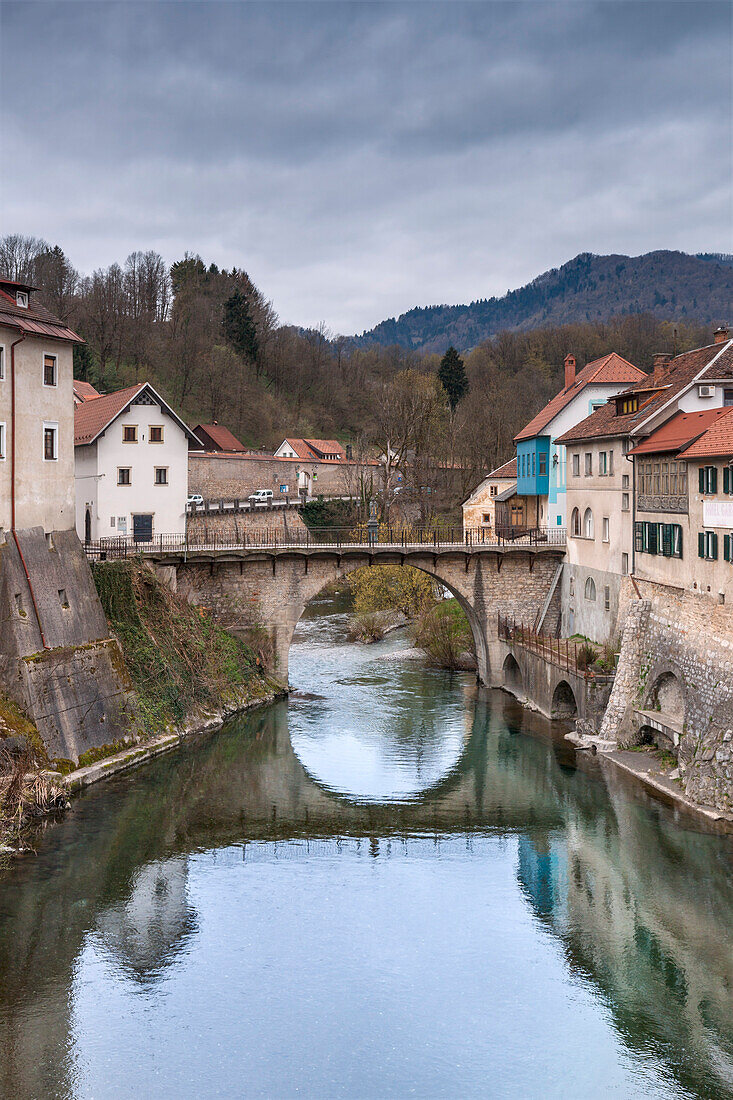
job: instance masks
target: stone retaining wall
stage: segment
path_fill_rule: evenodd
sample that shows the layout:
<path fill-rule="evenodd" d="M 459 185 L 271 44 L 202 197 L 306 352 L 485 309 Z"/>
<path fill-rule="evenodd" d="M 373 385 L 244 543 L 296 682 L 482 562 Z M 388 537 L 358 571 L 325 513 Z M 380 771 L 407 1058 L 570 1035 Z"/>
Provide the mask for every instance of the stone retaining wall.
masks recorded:
<path fill-rule="evenodd" d="M 193 541 L 199 540 L 206 541 L 210 536 L 219 540 L 230 538 L 239 542 L 243 535 L 265 527 L 271 532 L 306 533 L 307 529 L 298 510 L 281 508 L 240 514 L 217 513 L 189 515 L 187 519 L 187 535 Z"/>

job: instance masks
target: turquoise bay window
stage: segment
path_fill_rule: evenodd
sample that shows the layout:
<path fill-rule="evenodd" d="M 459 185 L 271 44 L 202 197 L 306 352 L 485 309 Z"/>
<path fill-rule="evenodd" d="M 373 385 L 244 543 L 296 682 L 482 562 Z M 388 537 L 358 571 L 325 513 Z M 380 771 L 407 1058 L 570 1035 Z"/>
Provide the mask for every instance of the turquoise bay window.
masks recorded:
<path fill-rule="evenodd" d="M 517 491 L 519 495 L 532 496 L 546 496 L 549 491 L 550 438 L 545 436 L 519 442 L 517 446 L 517 464 L 518 474 Z"/>

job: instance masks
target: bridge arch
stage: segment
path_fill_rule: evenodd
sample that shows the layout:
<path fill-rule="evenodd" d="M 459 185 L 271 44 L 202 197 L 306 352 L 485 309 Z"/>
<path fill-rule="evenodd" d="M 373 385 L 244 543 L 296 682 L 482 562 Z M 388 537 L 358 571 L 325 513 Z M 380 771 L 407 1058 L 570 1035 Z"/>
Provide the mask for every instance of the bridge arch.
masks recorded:
<path fill-rule="evenodd" d="M 563 679 L 556 684 L 552 697 L 551 712 L 551 717 L 555 719 L 569 719 L 578 716 L 578 705 L 573 691 L 567 680 Z"/>
<path fill-rule="evenodd" d="M 524 687 L 523 678 L 521 669 L 514 655 L 510 653 L 504 660 L 503 669 L 503 681 L 504 685 L 510 692 L 516 696 L 522 696 Z"/>

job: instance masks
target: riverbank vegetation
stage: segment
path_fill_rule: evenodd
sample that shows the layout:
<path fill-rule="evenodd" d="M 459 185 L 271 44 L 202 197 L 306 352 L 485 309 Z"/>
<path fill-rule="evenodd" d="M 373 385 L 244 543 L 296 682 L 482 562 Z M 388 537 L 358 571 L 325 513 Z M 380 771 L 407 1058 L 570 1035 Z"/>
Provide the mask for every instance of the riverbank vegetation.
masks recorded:
<path fill-rule="evenodd" d="M 97 563 L 93 566 L 93 575 L 110 628 L 120 645 L 125 666 L 137 699 L 141 728 L 146 737 L 189 723 L 197 715 L 240 705 L 271 695 L 274 687 L 266 673 L 262 659 L 251 647 L 216 624 L 208 611 L 190 605 L 164 585 L 150 569 L 139 563 L 124 561 Z"/>
<path fill-rule="evenodd" d="M 38 818 L 66 804 L 66 793 L 50 774 L 45 772 L 48 762 L 46 750 L 35 726 L 8 696 L 0 692 L 0 850 L 16 844 L 21 830 Z"/>
<path fill-rule="evenodd" d="M 414 623 L 413 632 L 416 646 L 424 651 L 431 666 L 451 670 L 476 670 L 475 644 L 471 628 L 465 613 L 455 597 L 438 602 Z"/>

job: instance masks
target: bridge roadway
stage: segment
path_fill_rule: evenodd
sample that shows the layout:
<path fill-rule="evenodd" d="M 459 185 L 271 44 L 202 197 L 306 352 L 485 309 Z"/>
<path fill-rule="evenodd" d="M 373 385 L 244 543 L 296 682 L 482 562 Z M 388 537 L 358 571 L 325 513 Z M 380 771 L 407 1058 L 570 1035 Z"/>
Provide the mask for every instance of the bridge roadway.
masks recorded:
<path fill-rule="evenodd" d="M 460 536 L 450 539 L 428 532 L 382 530 L 378 539 L 358 541 L 353 532 L 308 532 L 305 538 L 279 531 L 251 532 L 238 541 L 189 542 L 162 537 L 140 547 L 106 545 L 105 556 L 140 553 L 169 585 L 194 604 L 208 608 L 226 629 L 250 636 L 254 626 L 268 631 L 274 673 L 287 684 L 289 649 L 294 629 L 306 605 L 327 585 L 362 567 L 386 564 L 415 567 L 433 577 L 452 592 L 466 612 L 476 642 L 478 677 L 482 683 L 501 684 L 503 662 L 508 651 L 498 632 L 498 614 L 532 624 L 545 609 L 547 622 L 556 622 L 559 611 L 559 588 L 554 585 L 564 556 L 564 531 L 548 529 L 513 540 L 483 540 L 459 528 Z"/>

